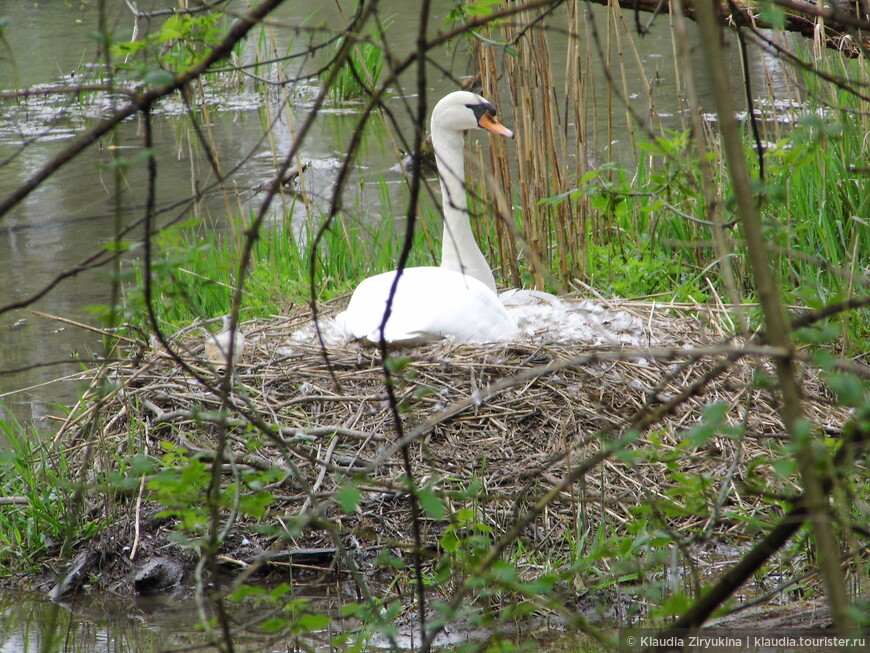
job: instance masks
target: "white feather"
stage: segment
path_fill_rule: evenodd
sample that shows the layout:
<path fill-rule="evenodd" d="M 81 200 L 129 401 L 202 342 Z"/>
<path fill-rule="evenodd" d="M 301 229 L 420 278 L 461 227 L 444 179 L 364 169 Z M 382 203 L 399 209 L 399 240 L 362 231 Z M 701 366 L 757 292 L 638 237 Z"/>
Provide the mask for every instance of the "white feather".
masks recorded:
<path fill-rule="evenodd" d="M 393 309 L 385 326 L 384 337 L 390 343 L 415 344 L 448 338 L 457 342 L 480 343 L 508 340 L 517 333 L 516 323 L 494 293 L 478 279 L 449 270 L 432 267 L 405 268 L 399 281 L 393 300 Z M 347 309 L 336 317 L 336 326 L 349 337 L 374 343 L 380 341 L 380 327 L 397 271 L 391 271 L 364 280 L 355 291 Z"/>

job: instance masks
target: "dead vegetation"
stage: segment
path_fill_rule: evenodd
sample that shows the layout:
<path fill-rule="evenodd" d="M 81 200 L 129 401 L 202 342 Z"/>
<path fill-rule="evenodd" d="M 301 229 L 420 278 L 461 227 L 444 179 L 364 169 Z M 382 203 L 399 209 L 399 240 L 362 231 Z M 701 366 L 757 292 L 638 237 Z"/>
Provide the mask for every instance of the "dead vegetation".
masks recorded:
<path fill-rule="evenodd" d="M 394 382 L 417 485 L 435 491 L 447 509 L 444 517 L 422 519 L 422 542 L 433 551 L 452 514 L 471 505 L 496 538 L 515 532 L 530 560 L 524 572 L 530 576 L 575 556 L 582 540 L 602 528 L 615 534 L 628 532 L 640 506 L 648 506 L 681 542 L 680 564 L 704 570 L 703 552 L 746 542 L 753 523 L 779 517 L 769 495 L 793 496 L 799 489 L 769 468 L 785 439 L 775 408 L 774 393 L 755 384 L 756 372 L 767 368 L 767 360 L 749 354 L 722 366 L 737 344 L 717 345 L 716 319 L 682 307 L 627 302 L 616 305 L 643 322 L 650 349 L 591 348 L 583 344 L 470 346 L 444 343 L 393 353 Z M 291 338 L 304 320 L 302 315 L 242 324 L 249 345 L 235 375 L 229 411 L 221 413 L 220 374 L 201 359 L 204 329 L 189 329 L 172 342 L 175 353 L 152 349 L 135 365 L 125 363 L 89 373 L 99 380 L 56 437 L 72 457 L 75 475 L 91 488 L 138 454 L 157 460 L 171 450 L 212 465 L 222 432 L 227 434 L 223 479 L 227 485 L 253 470 L 277 473 L 268 487 L 246 487 L 241 494 L 267 490 L 275 497 L 264 514 L 256 519 L 225 503 L 223 561 L 235 568 L 263 562 L 283 566 L 296 555 L 307 556 L 305 566 L 345 569 L 349 559 L 333 555 L 349 549 L 359 553 L 354 564 L 376 573 L 375 557 L 381 550 L 406 551 L 413 547 L 406 486 L 378 352 L 353 345 L 330 348 L 328 367 L 317 344 Z M 94 514 L 126 515 L 103 548 L 104 581 L 119 590 L 132 588 L 132 570 L 151 563 L 172 530 L 181 530 L 179 519 L 154 519 L 153 470 L 136 485 L 130 500 L 110 506 L 112 493 L 90 497 Z M 830 402 L 819 382 L 807 380 L 807 416 L 834 435 L 846 418 L 846 411 Z M 708 406 L 726 404 L 724 421 L 707 437 L 691 440 Z M 349 514 L 335 497 L 351 482 L 362 494 Z M 687 476 L 699 480 L 704 491 L 680 490 Z"/>

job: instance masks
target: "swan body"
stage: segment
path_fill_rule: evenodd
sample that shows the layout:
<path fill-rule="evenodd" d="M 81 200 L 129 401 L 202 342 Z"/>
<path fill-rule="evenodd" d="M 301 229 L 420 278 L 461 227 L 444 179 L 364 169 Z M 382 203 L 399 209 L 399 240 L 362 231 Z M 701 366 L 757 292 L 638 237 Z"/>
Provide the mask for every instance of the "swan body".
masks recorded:
<path fill-rule="evenodd" d="M 416 267 L 403 269 L 393 300 L 393 310 L 384 328 L 384 338 L 388 343 L 403 344 L 419 344 L 448 338 L 457 342 L 478 343 L 502 341 L 512 338 L 518 331 L 516 323 L 491 289 L 477 278 L 441 267 Z M 356 289 L 346 310 L 336 317 L 336 326 L 350 338 L 376 343 L 380 341 L 380 327 L 397 270 L 366 278 Z"/>
<path fill-rule="evenodd" d="M 458 342 L 492 342 L 510 339 L 518 332 L 517 324 L 499 300 L 492 272 L 476 242 L 471 227 L 466 195 L 464 163 L 464 131 L 483 129 L 511 139 L 514 134 L 495 119 L 496 109 L 484 98 L 466 91 L 457 91 L 446 96 L 434 106 L 431 121 L 431 135 L 440 181 L 444 222 L 441 267 L 405 268 L 401 273 L 383 335 L 386 342 L 409 344 L 448 338 Z M 354 292 L 347 309 L 336 317 L 336 325 L 347 339 L 360 339 L 372 342 L 380 342 L 380 327 L 397 273 L 392 271 L 365 279 Z"/>

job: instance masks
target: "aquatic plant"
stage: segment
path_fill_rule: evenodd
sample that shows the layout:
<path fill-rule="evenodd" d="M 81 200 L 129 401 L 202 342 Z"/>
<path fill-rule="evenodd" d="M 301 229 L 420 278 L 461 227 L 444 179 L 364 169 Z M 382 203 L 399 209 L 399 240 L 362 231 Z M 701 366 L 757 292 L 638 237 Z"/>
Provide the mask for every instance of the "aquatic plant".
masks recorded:
<path fill-rule="evenodd" d="M 196 13 L 180 12 L 168 16 L 160 23 L 158 28 L 143 35 L 132 33 L 129 39 L 115 39 L 111 44 L 113 60 L 120 70 L 132 73 L 134 77 L 158 84 L 162 78 L 193 66 L 211 48 L 217 44 L 226 32 L 227 18 L 222 12 L 200 12 Z"/>
<path fill-rule="evenodd" d="M 355 35 L 344 36 L 337 39 L 334 50 L 334 56 L 341 52 L 346 39 L 355 38 L 356 42 L 352 45 L 346 58 L 342 60 L 334 58 L 320 76 L 325 83 L 331 75 L 333 67 L 338 66 L 338 72 L 329 90 L 334 100 L 339 102 L 357 99 L 366 95 L 370 95 L 377 86 L 384 64 L 384 53 L 382 43 L 384 39 L 384 31 L 388 25 L 379 24 L 375 33 L 358 39 Z"/>

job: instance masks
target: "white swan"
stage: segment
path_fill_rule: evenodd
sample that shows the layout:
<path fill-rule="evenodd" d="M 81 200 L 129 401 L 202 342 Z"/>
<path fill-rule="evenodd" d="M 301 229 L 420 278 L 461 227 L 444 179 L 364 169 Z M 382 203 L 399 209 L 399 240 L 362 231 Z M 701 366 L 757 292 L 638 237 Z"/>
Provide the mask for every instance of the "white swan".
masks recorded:
<path fill-rule="evenodd" d="M 385 326 L 384 337 L 387 342 L 409 344 L 449 338 L 459 342 L 491 342 L 511 339 L 517 332 L 517 325 L 498 298 L 493 275 L 474 238 L 470 223 L 465 187 L 463 131 L 481 129 L 512 139 L 513 133 L 497 121 L 493 105 L 478 95 L 463 90 L 446 95 L 432 110 L 431 133 L 441 185 L 444 221 L 441 267 L 406 268 L 401 274 L 393 300 L 391 313 Z M 336 317 L 336 325 L 345 338 L 380 342 L 380 327 L 397 270 L 366 278 L 355 290 L 346 310 Z"/>

